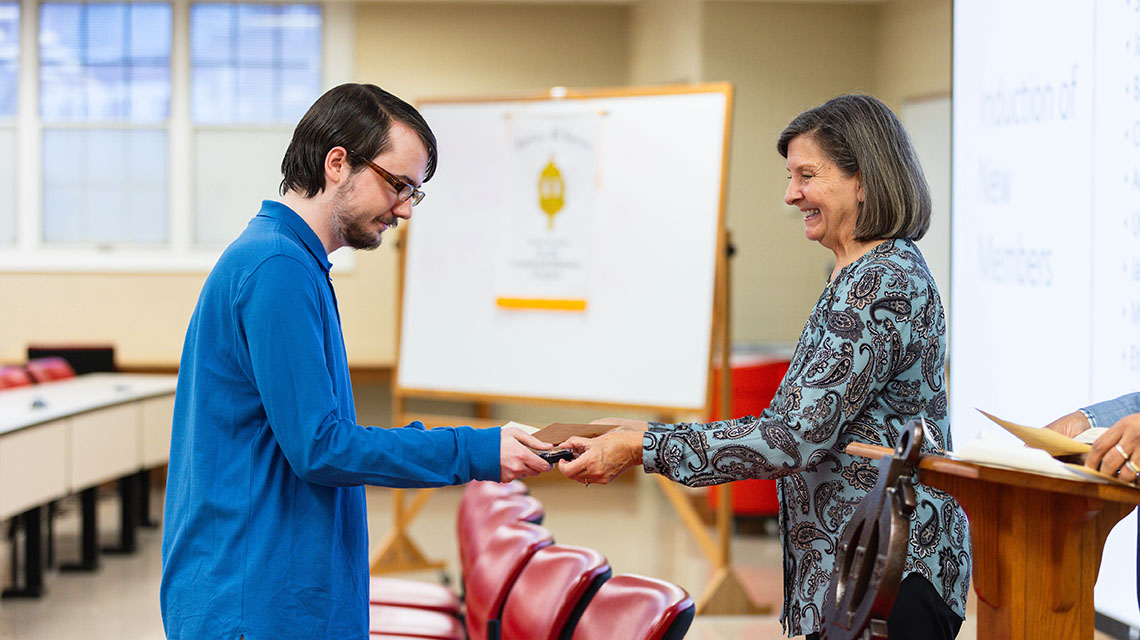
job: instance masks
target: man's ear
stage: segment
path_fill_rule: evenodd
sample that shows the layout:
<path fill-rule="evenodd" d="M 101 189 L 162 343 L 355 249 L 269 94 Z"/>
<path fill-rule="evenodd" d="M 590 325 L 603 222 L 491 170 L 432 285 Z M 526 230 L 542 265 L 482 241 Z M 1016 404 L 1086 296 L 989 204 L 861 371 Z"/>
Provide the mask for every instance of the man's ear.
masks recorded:
<path fill-rule="evenodd" d="M 324 161 L 324 168 L 326 184 L 330 185 L 339 183 L 346 179 L 351 172 L 351 168 L 347 158 L 347 150 L 341 146 L 336 146 L 329 150 Z"/>

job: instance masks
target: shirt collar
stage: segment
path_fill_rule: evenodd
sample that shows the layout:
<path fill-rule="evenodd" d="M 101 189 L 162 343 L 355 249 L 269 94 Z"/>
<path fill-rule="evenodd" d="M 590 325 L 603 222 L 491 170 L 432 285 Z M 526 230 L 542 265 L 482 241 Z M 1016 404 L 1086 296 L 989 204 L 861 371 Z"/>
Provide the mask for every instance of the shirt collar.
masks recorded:
<path fill-rule="evenodd" d="M 311 227 L 295 212 L 289 207 L 279 202 L 268 200 L 263 200 L 261 209 L 258 214 L 281 222 L 293 232 L 301 243 L 313 256 L 321 267 L 327 272 L 331 269 L 331 263 L 321 241 Z"/>

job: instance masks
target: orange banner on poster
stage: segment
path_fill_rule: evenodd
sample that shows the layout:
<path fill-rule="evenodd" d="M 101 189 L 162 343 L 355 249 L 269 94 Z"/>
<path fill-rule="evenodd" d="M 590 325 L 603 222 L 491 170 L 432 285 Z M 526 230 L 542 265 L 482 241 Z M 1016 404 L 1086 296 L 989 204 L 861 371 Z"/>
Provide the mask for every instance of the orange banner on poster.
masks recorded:
<path fill-rule="evenodd" d="M 520 298 L 498 297 L 495 304 L 500 308 L 522 310 L 535 310 L 581 312 L 585 311 L 588 301 L 581 299 L 550 299 Z"/>

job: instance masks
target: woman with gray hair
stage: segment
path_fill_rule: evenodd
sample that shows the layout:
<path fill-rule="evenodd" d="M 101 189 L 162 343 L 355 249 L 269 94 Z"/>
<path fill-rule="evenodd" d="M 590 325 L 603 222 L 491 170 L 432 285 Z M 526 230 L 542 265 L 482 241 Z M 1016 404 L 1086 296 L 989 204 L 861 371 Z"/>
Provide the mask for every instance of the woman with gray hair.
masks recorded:
<path fill-rule="evenodd" d="M 797 116 L 780 135 L 777 146 L 790 174 L 784 202 L 802 211 L 805 236 L 833 251 L 836 263 L 801 335 L 789 369 L 770 406 L 761 415 L 704 424 L 665 424 L 608 418 L 624 428 L 593 439 L 572 438 L 562 445 L 575 451 L 576 459 L 559 464 L 565 475 L 584 483 L 606 483 L 635 464 L 688 486 L 705 486 L 749 478 L 777 478 L 784 563 L 784 630 L 790 635 L 819 636 L 821 611 L 841 534 L 859 502 L 874 486 L 877 471 L 869 461 L 846 454 L 846 445 L 855 441 L 894 447 L 904 424 L 919 417 L 928 423 L 922 453 L 939 455 L 951 447 L 944 376 L 945 318 L 937 287 L 916 244 L 929 227 L 931 207 L 928 187 L 910 138 L 894 114 L 880 101 L 865 95 L 842 95 Z M 903 580 L 887 626 L 891 640 L 954 638 L 964 619 L 971 564 L 966 516 L 952 496 L 919 483 Z"/>

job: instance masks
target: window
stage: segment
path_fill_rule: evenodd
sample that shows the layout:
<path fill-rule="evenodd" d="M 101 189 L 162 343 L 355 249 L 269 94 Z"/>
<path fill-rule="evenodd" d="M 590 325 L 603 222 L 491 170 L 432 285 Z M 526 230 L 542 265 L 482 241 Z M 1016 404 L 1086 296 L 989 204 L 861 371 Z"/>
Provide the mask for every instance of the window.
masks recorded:
<path fill-rule="evenodd" d="M 196 3 L 192 0 L 90 1 L 0 0 L 0 270 L 206 270 L 260 207 L 260 200 L 277 194 L 281 160 L 295 124 L 324 88 L 350 80 L 354 29 L 352 4 Z M 332 40 L 323 36 L 328 28 L 338 35 Z"/>
<path fill-rule="evenodd" d="M 111 3 L 89 4 L 49 3 L 40 6 L 40 94 L 41 116 L 44 122 L 101 122 L 162 123 L 168 117 L 170 104 L 171 8 L 170 4 L 131 4 Z"/>
<path fill-rule="evenodd" d="M 313 5 L 264 5 L 198 4 L 191 6 L 191 114 L 194 126 L 194 178 L 193 243 L 201 247 L 222 247 L 238 235 L 260 205 L 260 200 L 275 194 L 280 178 L 280 163 L 296 123 L 320 93 L 321 9 Z"/>
<path fill-rule="evenodd" d="M 170 111 L 170 72 L 172 17 L 170 4 L 95 4 L 49 3 L 40 6 L 40 110 L 42 123 L 42 236 L 44 244 L 163 245 L 169 241 L 169 213 L 167 205 L 167 121 Z"/>
<path fill-rule="evenodd" d="M 15 119 L 18 103 L 19 57 L 19 5 L 14 2 L 0 2 L 0 247 L 14 245 L 17 228 L 16 205 L 17 182 L 16 171 L 16 136 Z"/>
<path fill-rule="evenodd" d="M 15 116 L 17 111 L 17 103 L 19 48 L 19 4 L 14 2 L 0 2 L 0 118 L 10 118 Z"/>
<path fill-rule="evenodd" d="M 161 245 L 167 242 L 169 235 L 167 200 L 167 138 L 165 129 L 123 129 L 45 128 L 43 135 L 43 239 L 46 244 L 93 244 L 100 247 L 120 245 Z"/>
<path fill-rule="evenodd" d="M 272 6 L 266 5 L 198 4 L 191 8 L 191 38 L 193 119 L 196 124 L 273 123 L 294 125 L 320 93 L 321 16 L 319 7 L 311 5 Z"/>

